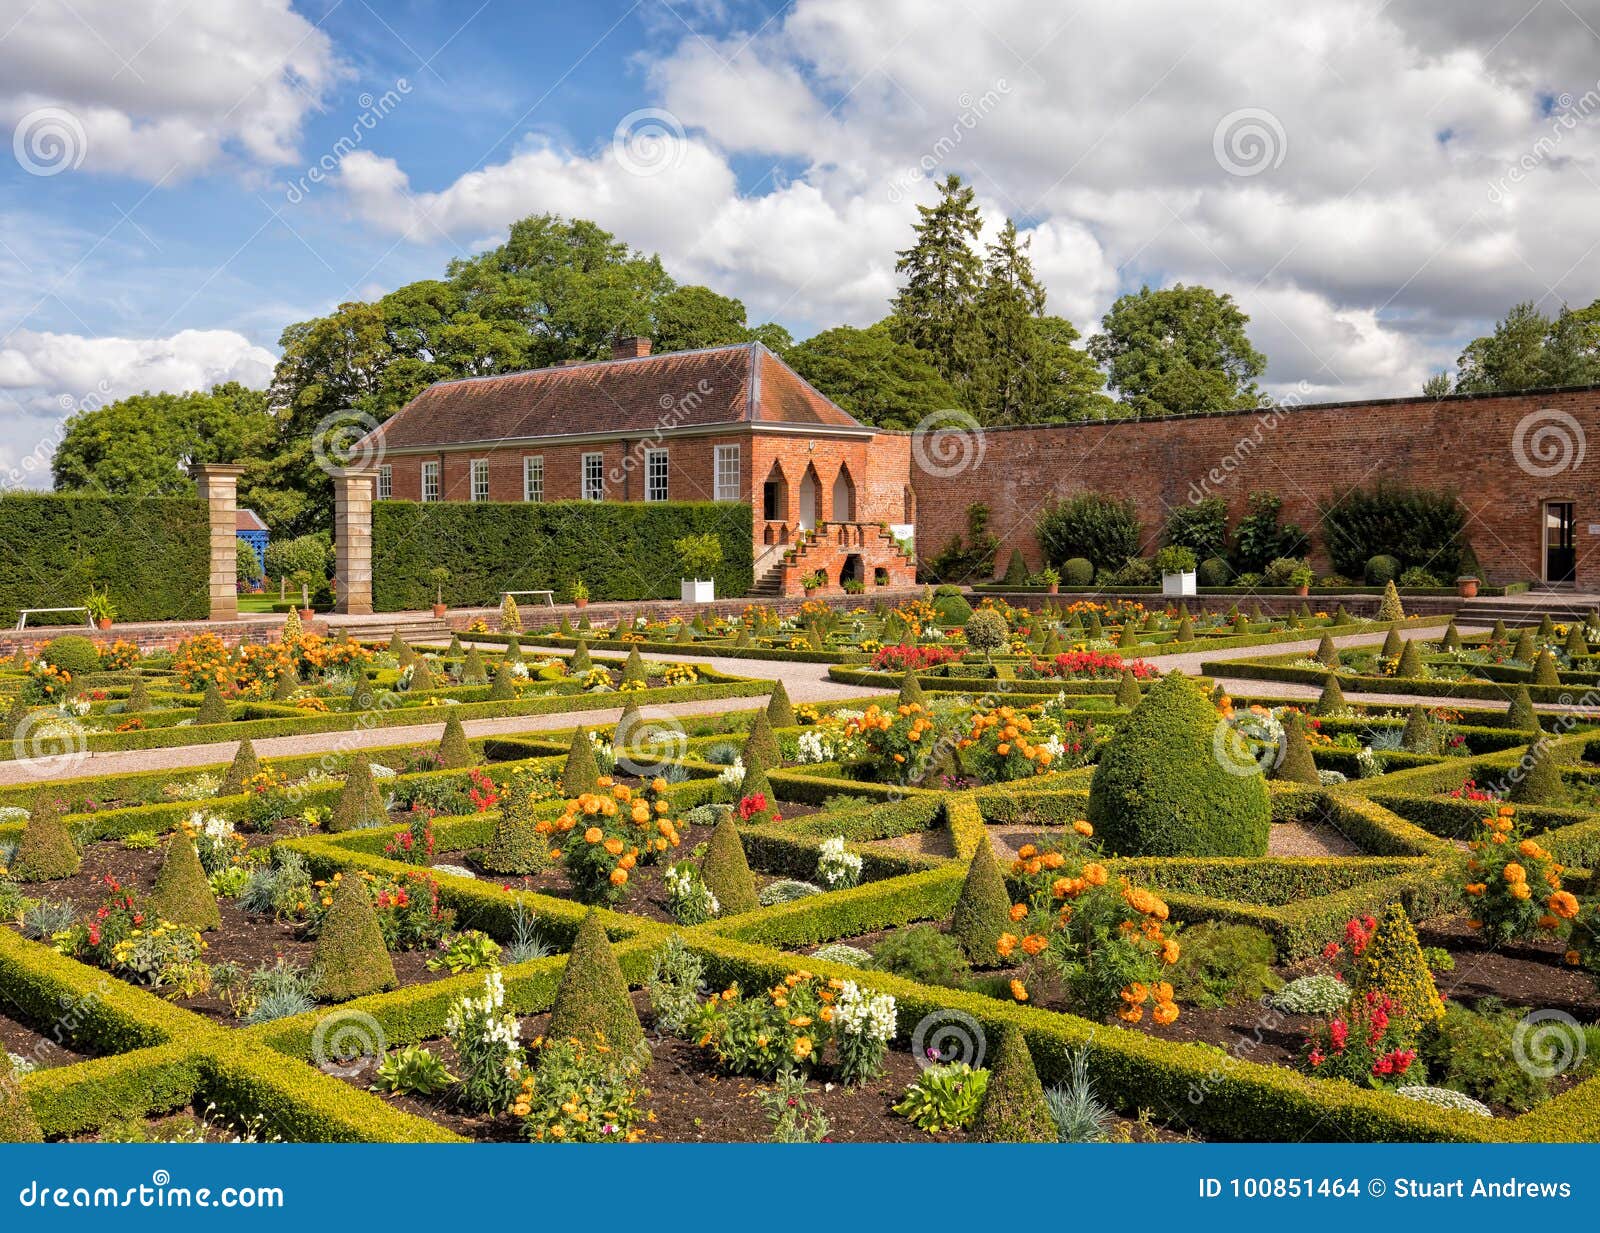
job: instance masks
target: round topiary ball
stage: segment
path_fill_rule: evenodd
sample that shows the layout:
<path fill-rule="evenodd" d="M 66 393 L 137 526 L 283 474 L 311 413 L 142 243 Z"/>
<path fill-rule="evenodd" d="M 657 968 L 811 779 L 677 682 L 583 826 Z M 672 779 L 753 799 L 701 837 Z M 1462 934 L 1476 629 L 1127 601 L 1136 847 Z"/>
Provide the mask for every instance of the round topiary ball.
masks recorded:
<path fill-rule="evenodd" d="M 1219 749 L 1220 715 L 1205 695 L 1182 674 L 1173 672 L 1149 689 L 1141 702 L 1117 728 L 1100 759 L 1091 782 L 1089 817 L 1106 851 L 1128 856 L 1264 856 L 1270 824 L 1270 800 L 1264 777 L 1257 768 L 1244 775 Z"/>
<path fill-rule="evenodd" d="M 69 673 L 75 678 L 98 671 L 100 664 L 100 656 L 89 638 L 77 635 L 65 635 L 47 642 L 39 653 L 39 658 L 59 669 Z"/>
<path fill-rule="evenodd" d="M 1367 560 L 1364 570 L 1365 585 L 1378 587 L 1397 579 L 1401 570 L 1401 565 L 1398 559 L 1389 554 L 1377 554 Z"/>
<path fill-rule="evenodd" d="M 1196 569 L 1196 581 L 1198 586 L 1209 587 L 1224 587 L 1232 580 L 1232 571 L 1228 562 L 1222 557 L 1211 557 L 1201 562 Z"/>
<path fill-rule="evenodd" d="M 1061 583 L 1069 587 L 1080 588 L 1092 585 L 1095 572 L 1093 563 L 1086 558 L 1074 557 L 1063 562 L 1060 568 Z"/>
<path fill-rule="evenodd" d="M 964 626 L 972 615 L 972 608 L 965 598 L 958 594 L 937 597 L 934 602 L 934 610 L 940 623 L 947 626 Z"/>

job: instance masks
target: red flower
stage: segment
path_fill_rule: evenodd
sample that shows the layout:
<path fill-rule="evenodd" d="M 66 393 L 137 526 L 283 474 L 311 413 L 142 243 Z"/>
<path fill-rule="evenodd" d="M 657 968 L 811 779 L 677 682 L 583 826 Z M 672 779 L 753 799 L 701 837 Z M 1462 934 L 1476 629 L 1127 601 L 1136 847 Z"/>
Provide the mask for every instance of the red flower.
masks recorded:
<path fill-rule="evenodd" d="M 752 817 L 765 811 L 767 807 L 767 801 L 764 793 L 757 793 L 742 798 L 739 804 L 740 819 L 747 821 Z"/>

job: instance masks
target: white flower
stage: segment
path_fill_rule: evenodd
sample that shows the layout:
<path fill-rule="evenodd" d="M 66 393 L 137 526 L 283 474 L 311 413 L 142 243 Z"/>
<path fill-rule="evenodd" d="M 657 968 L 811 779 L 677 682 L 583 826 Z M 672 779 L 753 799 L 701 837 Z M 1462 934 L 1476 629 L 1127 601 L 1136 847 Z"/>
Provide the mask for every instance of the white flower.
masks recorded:
<path fill-rule="evenodd" d="M 834 751 L 832 744 L 824 732 L 816 728 L 811 728 L 801 733 L 797 739 L 797 752 L 796 759 L 800 764 L 829 762 L 833 759 Z"/>
<path fill-rule="evenodd" d="M 727 766 L 718 776 L 718 783 L 724 786 L 736 787 L 742 782 L 745 772 L 745 768 L 741 758 L 735 757 L 732 763 Z"/>
<path fill-rule="evenodd" d="M 863 865 L 862 857 L 845 850 L 844 836 L 836 836 L 822 842 L 818 862 L 818 874 L 828 886 L 833 888 L 853 886 L 858 884 Z"/>
<path fill-rule="evenodd" d="M 852 981 L 844 981 L 835 1008 L 834 1025 L 842 1035 L 865 1038 L 884 1045 L 893 1037 L 897 1020 L 897 1006 L 893 995 L 868 993 Z"/>
<path fill-rule="evenodd" d="M 508 670 L 511 677 L 518 680 L 528 680 L 530 676 L 530 670 L 526 663 L 519 661 L 513 661 L 510 665 Z"/>

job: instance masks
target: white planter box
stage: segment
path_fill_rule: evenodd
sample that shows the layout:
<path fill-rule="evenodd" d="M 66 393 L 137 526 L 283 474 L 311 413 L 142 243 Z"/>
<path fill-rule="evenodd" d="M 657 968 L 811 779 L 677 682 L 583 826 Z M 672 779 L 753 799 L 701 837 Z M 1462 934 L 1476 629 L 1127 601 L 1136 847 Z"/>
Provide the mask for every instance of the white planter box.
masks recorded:
<path fill-rule="evenodd" d="M 1163 573 L 1162 578 L 1162 595 L 1170 597 L 1193 597 L 1197 595 L 1196 573 L 1192 571 L 1178 573 Z"/>
<path fill-rule="evenodd" d="M 699 580 L 681 579 L 680 584 L 681 603 L 706 604 L 713 602 L 715 598 L 714 589 L 714 580 Z"/>

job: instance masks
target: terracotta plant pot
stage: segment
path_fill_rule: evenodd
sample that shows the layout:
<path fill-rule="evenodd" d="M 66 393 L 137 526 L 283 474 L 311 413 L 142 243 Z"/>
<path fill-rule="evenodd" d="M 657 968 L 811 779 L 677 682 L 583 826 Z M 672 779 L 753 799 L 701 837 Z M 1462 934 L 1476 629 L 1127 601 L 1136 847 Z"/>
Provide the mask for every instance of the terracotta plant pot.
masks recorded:
<path fill-rule="evenodd" d="M 432 615 L 436 618 L 442 618 L 445 614 L 447 610 L 447 605 L 440 603 L 436 603 L 431 606 L 432 610 Z"/>
<path fill-rule="evenodd" d="M 1052 583 L 1048 585 L 1048 594 L 1055 595 L 1059 594 L 1059 583 Z"/>
<path fill-rule="evenodd" d="M 813 596 L 816 592 L 817 588 L 813 587 L 803 587 L 803 594 L 808 598 Z"/>
<path fill-rule="evenodd" d="M 98 628 L 103 631 L 111 629 L 113 623 L 111 618 L 108 617 L 104 618 L 99 618 L 96 623 Z"/>
<path fill-rule="evenodd" d="M 310 607 L 299 609 L 299 614 L 303 622 L 308 622 L 312 620 L 314 616 L 314 610 Z"/>
<path fill-rule="evenodd" d="M 1296 594 L 1301 597 L 1305 597 L 1309 595 L 1310 585 L 1302 585 L 1296 588 Z"/>
<path fill-rule="evenodd" d="M 1457 581 L 1458 593 L 1459 597 L 1467 599 L 1476 598 L 1479 589 L 1480 581 L 1477 577 L 1459 577 Z"/>
<path fill-rule="evenodd" d="M 587 597 L 579 597 L 574 599 L 574 604 L 578 609 L 582 609 L 586 608 L 588 601 Z"/>

